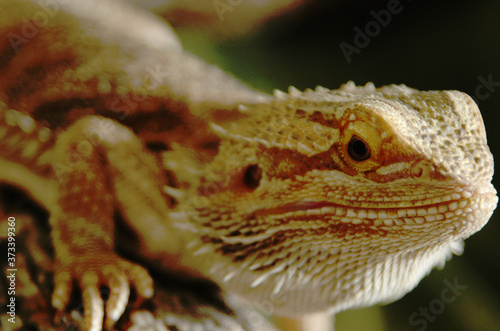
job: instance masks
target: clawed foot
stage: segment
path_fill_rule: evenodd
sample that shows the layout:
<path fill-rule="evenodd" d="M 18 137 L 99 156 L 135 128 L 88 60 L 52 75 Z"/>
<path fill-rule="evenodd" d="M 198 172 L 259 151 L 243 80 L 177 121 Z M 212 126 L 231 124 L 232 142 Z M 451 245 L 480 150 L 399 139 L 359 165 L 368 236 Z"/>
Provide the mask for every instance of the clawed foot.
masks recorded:
<path fill-rule="evenodd" d="M 153 293 L 153 281 L 146 270 L 115 255 L 106 255 L 95 254 L 82 258 L 74 258 L 70 263 L 60 263 L 55 272 L 55 287 L 52 299 L 52 304 L 60 313 L 64 311 L 69 301 L 74 284 L 78 285 L 81 291 L 84 311 L 84 331 L 101 331 L 103 326 L 104 312 L 106 317 L 104 324 L 105 329 L 111 329 L 125 311 L 130 295 L 130 285 L 134 286 L 140 300 L 152 297 Z M 99 290 L 101 286 L 109 287 L 109 296 L 104 310 L 104 303 Z"/>

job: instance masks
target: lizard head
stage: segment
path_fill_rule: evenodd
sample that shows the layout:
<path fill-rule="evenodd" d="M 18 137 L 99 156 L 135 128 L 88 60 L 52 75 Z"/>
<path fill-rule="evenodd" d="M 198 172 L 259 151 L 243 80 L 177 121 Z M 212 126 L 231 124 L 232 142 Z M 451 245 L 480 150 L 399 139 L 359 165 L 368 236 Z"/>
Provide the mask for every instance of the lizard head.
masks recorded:
<path fill-rule="evenodd" d="M 221 138 L 218 153 L 207 166 L 197 188 L 197 196 L 205 202 L 192 210 L 196 221 L 204 230 L 201 240 L 226 261 L 215 265 L 210 272 L 223 280 L 228 288 L 254 300 L 271 300 L 275 313 L 297 314 L 328 309 L 335 311 L 397 299 L 409 291 L 436 265 L 443 264 L 450 254 L 461 250 L 461 240 L 484 227 L 496 206 L 498 198 L 492 185 L 493 159 L 488 147 L 483 122 L 477 106 L 466 94 L 455 91 L 418 91 L 402 85 L 376 88 L 371 84 L 358 88 L 351 82 L 334 91 L 321 88 L 301 92 L 292 88 L 288 94 L 276 92 L 273 102 L 241 108 L 243 119 L 219 126 L 213 125 L 214 132 Z"/>

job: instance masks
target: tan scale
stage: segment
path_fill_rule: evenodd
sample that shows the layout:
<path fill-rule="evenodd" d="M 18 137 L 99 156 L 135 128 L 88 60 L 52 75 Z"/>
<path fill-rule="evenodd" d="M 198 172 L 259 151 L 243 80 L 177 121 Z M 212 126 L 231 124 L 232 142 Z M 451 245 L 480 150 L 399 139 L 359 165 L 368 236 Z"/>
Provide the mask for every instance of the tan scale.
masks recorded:
<path fill-rule="evenodd" d="M 312 321 L 318 312 L 330 313 L 395 300 L 414 288 L 423 276 L 461 249 L 462 240 L 482 229 L 496 207 L 498 198 L 492 185 L 493 163 L 479 109 L 469 96 L 457 91 L 419 91 L 400 84 L 377 88 L 371 83 L 358 87 L 351 81 L 334 91 L 320 87 L 302 92 L 294 88 L 271 96 L 257 92 L 184 51 L 168 26 L 151 15 L 112 1 L 92 1 L 94 10 L 70 0 L 31 40 L 18 39 L 15 51 L 7 37 L 23 33 L 23 17 L 31 17 L 42 8 L 35 2 L 4 1 L 0 5 L 0 92 L 0 181 L 24 190 L 48 211 L 55 253 L 53 306 L 59 311 L 65 310 L 75 283 L 81 291 L 85 315 L 82 323 L 84 330 L 110 329 L 124 313 L 132 285 L 142 300 L 153 296 L 153 282 L 146 265 L 212 280 L 225 291 L 259 307 L 271 302 L 274 314 L 291 317 L 309 316 Z M 116 252 L 114 213 L 119 213 L 139 240 L 132 252 L 138 262 L 130 262 Z M 100 284 L 111 288 L 106 305 L 99 293 Z M 120 25 L 124 22 L 140 22 L 132 32 Z"/>

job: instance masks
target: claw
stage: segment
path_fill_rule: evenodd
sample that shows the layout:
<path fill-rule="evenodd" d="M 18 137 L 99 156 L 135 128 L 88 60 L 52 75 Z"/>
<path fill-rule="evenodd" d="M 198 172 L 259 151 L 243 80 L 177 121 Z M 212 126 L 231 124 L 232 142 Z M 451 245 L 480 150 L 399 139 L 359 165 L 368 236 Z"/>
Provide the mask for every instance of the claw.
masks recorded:
<path fill-rule="evenodd" d="M 105 323 L 106 329 L 111 329 L 114 324 L 115 324 L 125 311 L 130 294 L 130 286 L 128 281 L 123 275 L 119 275 L 112 278 L 109 285 L 110 291 L 110 295 L 107 301 L 106 308 L 106 319 Z"/>
<path fill-rule="evenodd" d="M 77 280 L 82 292 L 83 309 L 84 309 L 83 327 L 85 331 L 101 331 L 105 314 L 106 316 L 104 323 L 106 329 L 112 329 L 114 325 L 124 313 L 130 296 L 130 286 L 134 286 L 137 290 L 139 302 L 153 295 L 153 283 L 152 279 L 144 268 L 124 260 L 118 256 L 112 255 L 100 259 L 99 262 L 89 266 L 88 259 L 74 260 L 57 269 L 54 277 L 55 287 L 52 299 L 52 304 L 58 311 L 56 316 L 60 316 L 69 302 L 73 280 Z M 99 290 L 100 286 L 105 286 L 109 288 L 110 293 L 104 310 L 104 303 Z"/>
<path fill-rule="evenodd" d="M 83 290 L 82 296 L 84 307 L 84 329 L 87 331 L 101 331 L 102 327 L 103 319 L 104 315 L 103 306 L 103 301 L 100 295 L 99 289 L 95 286 L 91 286 L 93 287 L 88 287 Z"/>

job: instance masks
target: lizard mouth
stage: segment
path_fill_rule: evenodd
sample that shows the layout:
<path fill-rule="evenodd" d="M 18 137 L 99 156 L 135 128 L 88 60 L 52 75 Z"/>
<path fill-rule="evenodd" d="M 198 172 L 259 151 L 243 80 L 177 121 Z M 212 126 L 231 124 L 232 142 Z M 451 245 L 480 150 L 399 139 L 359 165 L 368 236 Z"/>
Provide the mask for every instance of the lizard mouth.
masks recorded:
<path fill-rule="evenodd" d="M 293 202 L 278 206 L 255 211 L 255 216 L 267 217 L 302 218 L 306 219 L 319 217 L 338 218 L 343 222 L 356 224 L 378 220 L 381 223 L 389 225 L 400 220 L 402 224 L 410 222 L 418 224 L 463 216 L 468 221 L 472 222 L 487 218 L 481 215 L 491 214 L 498 202 L 496 191 L 490 183 L 479 183 L 471 189 L 457 188 L 454 192 L 420 200 L 373 202 L 361 202 L 351 201 L 347 204 L 331 201 L 305 201 Z"/>

